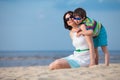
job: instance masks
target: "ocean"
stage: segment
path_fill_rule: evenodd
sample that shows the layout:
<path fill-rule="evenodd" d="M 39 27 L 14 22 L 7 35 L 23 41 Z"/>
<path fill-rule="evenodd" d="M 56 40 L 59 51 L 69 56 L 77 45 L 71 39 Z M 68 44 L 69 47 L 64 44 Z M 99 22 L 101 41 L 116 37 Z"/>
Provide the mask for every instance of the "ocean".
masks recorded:
<path fill-rule="evenodd" d="M 9 67 L 24 66 L 48 66 L 49 64 L 55 60 L 60 58 L 65 57 L 73 53 L 73 51 L 0 51 L 0 67 Z M 110 63 L 120 63 L 120 51 L 110 51 Z M 104 55 L 100 50 L 99 53 L 99 63 L 104 63 Z"/>

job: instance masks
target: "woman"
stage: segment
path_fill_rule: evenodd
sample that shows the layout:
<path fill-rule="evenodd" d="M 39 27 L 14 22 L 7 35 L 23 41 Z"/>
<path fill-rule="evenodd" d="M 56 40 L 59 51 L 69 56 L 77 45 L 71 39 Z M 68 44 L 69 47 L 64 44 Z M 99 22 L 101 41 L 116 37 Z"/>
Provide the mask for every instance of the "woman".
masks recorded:
<path fill-rule="evenodd" d="M 49 68 L 52 70 L 57 69 L 72 68 L 76 68 L 80 67 L 91 66 L 95 64 L 94 59 L 94 49 L 92 40 L 91 36 L 84 36 L 82 35 L 78 37 L 76 36 L 77 32 L 81 30 L 84 31 L 86 30 L 85 25 L 80 25 L 79 29 L 77 23 L 76 25 L 73 19 L 73 12 L 71 11 L 69 11 L 65 13 L 63 17 L 64 23 L 64 27 L 69 30 L 70 30 L 70 36 L 72 40 L 73 45 L 76 49 L 73 54 L 67 57 L 66 57 L 59 59 L 58 59 L 49 65 Z"/>

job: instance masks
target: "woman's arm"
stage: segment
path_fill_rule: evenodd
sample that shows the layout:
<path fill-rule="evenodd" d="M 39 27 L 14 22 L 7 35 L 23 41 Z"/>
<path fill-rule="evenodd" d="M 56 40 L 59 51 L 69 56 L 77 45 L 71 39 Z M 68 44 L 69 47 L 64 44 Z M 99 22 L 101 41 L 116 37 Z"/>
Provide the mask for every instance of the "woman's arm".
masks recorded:
<path fill-rule="evenodd" d="M 72 29 L 70 32 L 70 37 L 72 40 L 73 33 Z"/>
<path fill-rule="evenodd" d="M 85 36 L 85 38 L 88 44 L 89 48 L 90 52 L 89 50 L 90 54 L 90 66 L 91 66 L 95 65 L 95 61 L 94 56 L 95 54 L 93 42 L 92 35 L 88 35 L 90 36 L 86 35 Z M 87 35 L 88 31 L 87 33 L 86 31 L 86 26 L 85 25 L 81 25 L 80 28 L 83 32 L 86 32 Z"/>
<path fill-rule="evenodd" d="M 95 58 L 94 57 L 95 53 L 94 48 L 93 41 L 91 36 L 85 36 L 86 40 L 88 44 L 89 48 L 90 52 L 89 50 L 90 54 L 90 66 L 96 65 L 95 64 Z"/>

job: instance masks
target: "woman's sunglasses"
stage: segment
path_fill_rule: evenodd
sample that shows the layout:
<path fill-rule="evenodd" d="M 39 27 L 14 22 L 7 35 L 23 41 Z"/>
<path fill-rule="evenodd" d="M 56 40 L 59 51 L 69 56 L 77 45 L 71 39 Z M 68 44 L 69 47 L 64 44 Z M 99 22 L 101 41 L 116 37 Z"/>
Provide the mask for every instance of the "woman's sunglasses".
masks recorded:
<path fill-rule="evenodd" d="M 67 21 L 68 21 L 72 18 L 75 18 L 71 15 L 70 17 L 65 19 Z"/>

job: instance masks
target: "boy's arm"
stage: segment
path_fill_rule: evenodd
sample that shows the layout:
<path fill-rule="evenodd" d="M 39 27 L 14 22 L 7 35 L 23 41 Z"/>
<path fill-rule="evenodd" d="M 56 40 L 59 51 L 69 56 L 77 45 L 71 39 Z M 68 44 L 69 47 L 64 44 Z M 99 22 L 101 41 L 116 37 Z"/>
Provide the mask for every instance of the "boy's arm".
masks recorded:
<path fill-rule="evenodd" d="M 86 27 L 83 23 L 80 27 L 81 29 L 82 30 L 77 32 L 77 36 L 84 35 L 88 36 L 92 36 L 93 34 L 93 30 L 92 29 L 88 30 L 86 30 Z"/>

